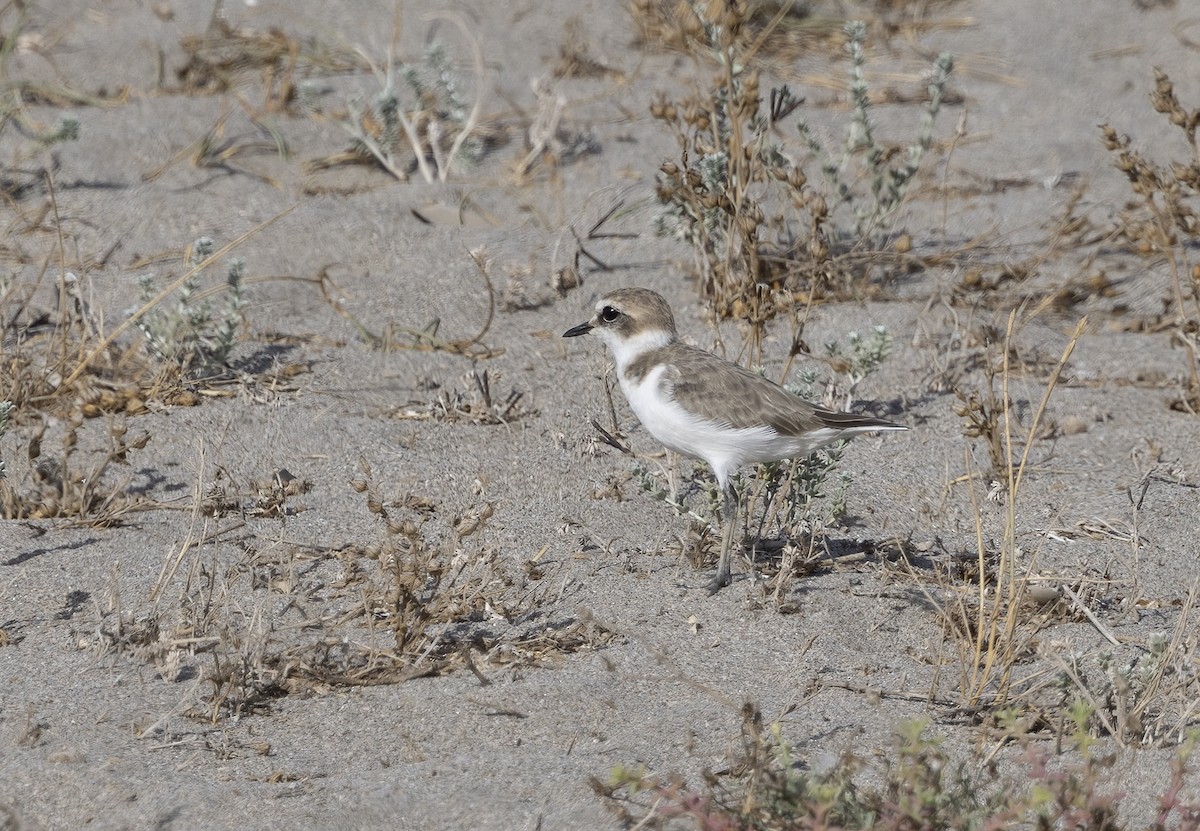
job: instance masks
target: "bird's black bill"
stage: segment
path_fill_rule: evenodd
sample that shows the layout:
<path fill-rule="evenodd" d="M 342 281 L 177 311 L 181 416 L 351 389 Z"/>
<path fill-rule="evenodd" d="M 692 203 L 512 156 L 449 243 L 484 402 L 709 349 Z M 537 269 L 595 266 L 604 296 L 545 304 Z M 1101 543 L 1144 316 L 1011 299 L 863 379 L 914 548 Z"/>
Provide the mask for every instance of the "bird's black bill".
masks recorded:
<path fill-rule="evenodd" d="M 561 337 L 575 337 L 589 333 L 594 327 L 589 323 L 584 323 L 567 330 Z"/>

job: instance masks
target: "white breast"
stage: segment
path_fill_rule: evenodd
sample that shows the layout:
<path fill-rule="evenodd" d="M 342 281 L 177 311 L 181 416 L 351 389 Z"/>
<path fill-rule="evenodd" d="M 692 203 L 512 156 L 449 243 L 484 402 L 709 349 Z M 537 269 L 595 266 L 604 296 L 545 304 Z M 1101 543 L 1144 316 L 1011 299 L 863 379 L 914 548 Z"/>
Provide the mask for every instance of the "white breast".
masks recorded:
<path fill-rule="evenodd" d="M 781 454 L 786 455 L 792 441 L 780 436 L 775 430 L 767 426 L 737 429 L 699 418 L 679 405 L 664 387 L 662 379 L 667 367 L 663 365 L 654 368 L 635 384 L 618 372 L 621 387 L 633 411 L 650 434 L 669 449 L 682 454 L 707 461 L 722 481 L 743 464 L 781 458 Z"/>

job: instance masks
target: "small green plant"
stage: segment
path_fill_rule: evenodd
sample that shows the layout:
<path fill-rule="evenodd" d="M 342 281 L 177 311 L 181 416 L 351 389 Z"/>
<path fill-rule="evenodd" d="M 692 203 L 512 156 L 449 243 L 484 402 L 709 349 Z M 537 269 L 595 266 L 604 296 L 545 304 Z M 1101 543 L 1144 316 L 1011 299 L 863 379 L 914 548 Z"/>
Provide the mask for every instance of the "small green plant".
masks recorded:
<path fill-rule="evenodd" d="M 935 59 L 927 85 L 928 98 L 916 139 L 907 148 L 902 163 L 894 166 L 889 160 L 891 151 L 876 140 L 876 129 L 870 114 L 869 87 L 865 76 L 866 56 L 864 47 L 867 31 L 863 21 L 852 21 L 846 25 L 847 50 L 851 58 L 851 92 L 853 112 L 840 155 L 829 154 L 807 123 L 800 121 L 798 128 L 805 143 L 820 163 L 820 167 L 834 197 L 833 211 L 842 206 L 848 207 L 854 217 L 850 240 L 852 245 L 886 228 L 903 202 L 925 155 L 932 143 L 935 124 L 953 67 L 953 58 L 944 52 Z M 869 183 L 870 196 L 864 196 L 856 187 L 857 180 Z M 847 176 L 856 165 L 857 174 Z"/>
<path fill-rule="evenodd" d="M 765 727 L 756 708 L 748 704 L 743 708 L 741 738 L 727 768 L 734 773 L 724 778 L 705 770 L 702 785 L 692 787 L 679 776 L 649 776 L 642 767 L 617 764 L 605 781 L 593 777 L 592 788 L 625 827 L 675 829 L 682 818 L 698 829 L 777 831 L 818 828 L 833 831 L 891 831 L 1013 828 L 1071 828 L 1080 831 L 1118 831 L 1129 827 L 1153 829 L 1176 827 L 1193 831 L 1200 826 L 1200 805 L 1186 802 L 1182 793 L 1197 736 L 1192 736 L 1172 760 L 1171 774 L 1159 797 L 1155 824 L 1126 825 L 1118 813 L 1119 795 L 1104 785 L 1102 778 L 1107 763 L 1091 751 L 1086 731 L 1076 726 L 1074 749 L 1079 761 L 1063 763 L 1027 743 L 1017 771 L 1002 778 L 990 764 L 953 759 L 923 721 L 908 721 L 898 727 L 893 747 L 878 772 L 878 786 L 856 786 L 854 779 L 866 762 L 847 752 L 826 765 L 800 765 L 778 722 Z"/>
<path fill-rule="evenodd" d="M 845 445 L 838 445 L 818 450 L 806 457 L 758 465 L 752 475 L 740 477 L 735 482 L 739 504 L 745 506 L 743 517 L 745 535 L 751 537 L 755 551 L 783 550 L 783 558 L 778 568 L 781 579 L 790 573 L 797 560 L 808 559 L 825 529 L 845 514 L 847 497 L 852 480 L 848 474 L 835 474 Z M 699 505 L 693 504 L 641 462 L 637 461 L 631 467 L 632 474 L 642 490 L 692 522 L 702 542 L 710 531 L 715 534 L 721 526 L 722 495 L 707 466 L 696 462 L 692 472 L 701 494 Z"/>
<path fill-rule="evenodd" d="M 483 157 L 488 141 L 479 126 L 484 66 L 478 43 L 460 16 L 442 12 L 441 17 L 455 24 L 473 49 L 476 78 L 475 100 L 469 103 L 462 89 L 461 81 L 453 70 L 444 44 L 435 38 L 427 43 L 421 64 L 388 61 L 384 69 L 374 69 L 382 88 L 369 102 L 362 96 L 349 101 L 350 118 L 344 125 L 354 139 L 356 151 L 371 158 L 400 181 L 407 181 L 409 173 L 407 155 L 411 154 L 416 168 L 427 183 L 446 182 L 455 164 L 473 164 Z M 403 94 L 397 81 L 397 73 L 408 94 Z"/>
<path fill-rule="evenodd" d="M 245 303 L 242 286 L 245 266 L 239 258 L 230 261 L 226 271 L 225 301 L 218 315 L 214 316 L 212 304 L 200 298 L 199 270 L 179 287 L 173 304 L 159 303 L 134 321 L 146 340 L 148 348 L 161 361 L 177 366 L 182 373 L 220 371 L 227 368 L 230 353 L 236 343 L 239 330 L 242 326 Z M 194 270 L 213 254 L 214 244 L 210 237 L 200 237 L 192 246 L 187 262 L 188 268 Z M 141 277 L 142 301 L 149 304 L 157 294 L 151 275 Z"/>
<path fill-rule="evenodd" d="M 640 459 L 632 464 L 630 470 L 642 490 L 656 500 L 670 507 L 680 516 L 685 516 L 702 526 L 718 528 L 720 523 L 721 495 L 714 479 L 710 476 L 704 477 L 703 472 L 708 469 L 698 462 L 693 465 L 693 475 L 700 484 L 703 496 L 703 505 L 696 508 L 690 507 L 681 497 L 676 490 L 664 485 L 663 479 L 655 475 Z"/>
<path fill-rule="evenodd" d="M 778 140 L 778 127 L 805 103 L 786 86 L 775 87 L 764 101 L 753 56 L 762 43 L 749 24 L 749 3 L 708 4 L 686 3 L 686 13 L 694 16 L 692 55 L 711 57 L 716 66 L 710 87 L 675 102 L 661 97 L 650 111 L 676 135 L 680 157 L 661 165 L 657 191 L 661 207 L 656 226 L 660 234 L 675 236 L 691 244 L 702 291 L 717 315 L 749 322 L 749 360 L 759 361 L 764 322 L 794 305 L 797 293 L 863 293 L 872 263 L 860 260 L 854 265 L 843 256 L 872 242 L 889 229 L 929 148 L 954 61 L 947 54 L 937 58 L 927 85 L 929 99 L 918 135 L 904 153 L 896 154 L 876 139 L 864 70 L 866 28 L 859 22 L 846 27 L 852 63 L 853 114 L 841 156 L 831 157 L 806 122 L 799 125 L 800 147 Z M 814 182 L 806 171 L 815 158 L 825 180 Z M 840 215 L 847 211 L 854 217 L 848 225 Z"/>
<path fill-rule="evenodd" d="M 859 384 L 880 367 L 891 351 L 892 337 L 884 326 L 880 325 L 873 328 L 869 336 L 864 338 L 855 330 L 847 335 L 847 345 L 843 346 L 837 342 L 828 342 L 825 346 L 825 351 L 833 366 L 843 377 L 843 381 L 834 385 L 830 390 L 833 394 L 829 396 L 834 402 L 842 398 L 840 409 L 849 410 L 853 404 L 855 392 Z"/>
<path fill-rule="evenodd" d="M 809 547 L 806 553 L 811 556 L 815 551 L 815 543 L 827 529 L 846 514 L 848 495 L 853 482 L 849 474 L 837 472 L 846 442 L 822 448 L 806 457 L 761 465 L 757 468 L 755 497 L 761 507 L 763 520 L 759 527 L 759 535 L 766 528 L 778 526 L 781 537 L 787 540 L 807 539 Z M 798 384 L 786 387 L 789 391 L 807 400 L 823 399 L 826 404 L 850 409 L 856 387 L 879 368 L 890 352 L 892 338 L 884 326 L 877 326 L 866 340 L 854 331 L 847 336 L 848 346 L 835 342 L 827 343 L 825 349 L 840 377 L 824 382 L 825 396 L 816 396 L 816 389 L 820 383 L 816 368 L 803 369 L 798 375 Z M 794 545 L 785 548 L 785 558 L 793 561 L 798 552 Z M 790 571 L 791 562 L 785 562 L 781 578 Z M 784 583 L 781 579 L 776 588 L 777 597 Z"/>
<path fill-rule="evenodd" d="M 1082 728 L 1103 736 L 1110 736 L 1122 746 L 1167 746 L 1185 743 L 1190 732 L 1200 727 L 1200 674 L 1196 668 L 1196 648 L 1192 616 L 1200 591 L 1200 584 L 1192 584 L 1173 632 L 1151 632 L 1144 644 L 1086 654 L 1058 656 L 1059 674 L 1057 684 L 1063 695 L 1075 697 L 1084 711 Z"/>
<path fill-rule="evenodd" d="M 777 524 L 783 537 L 792 539 L 817 535 L 844 516 L 852 478 L 846 473 L 835 473 L 843 455 L 846 443 L 842 442 L 818 450 L 807 456 L 782 462 L 764 463 L 758 467 L 755 478 L 760 484 L 760 498 L 764 508 L 760 533 L 765 526 Z M 825 512 L 818 512 L 817 507 L 820 502 L 825 502 Z"/>

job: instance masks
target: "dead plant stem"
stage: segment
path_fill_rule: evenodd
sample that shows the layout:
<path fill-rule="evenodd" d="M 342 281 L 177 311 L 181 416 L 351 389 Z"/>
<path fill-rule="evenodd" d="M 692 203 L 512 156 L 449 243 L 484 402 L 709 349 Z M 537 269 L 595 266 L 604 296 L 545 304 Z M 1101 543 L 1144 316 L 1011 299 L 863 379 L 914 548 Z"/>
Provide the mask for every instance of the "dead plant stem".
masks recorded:
<path fill-rule="evenodd" d="M 1007 487 L 1004 535 L 1000 549 L 996 575 L 998 585 L 992 603 L 987 604 L 987 586 L 981 517 L 976 493 L 971 489 L 972 506 L 976 517 L 976 539 L 979 563 L 979 604 L 971 678 L 968 690 L 968 703 L 976 704 L 985 687 L 994 680 L 998 683 L 995 695 L 997 705 L 1005 700 L 1012 663 L 1020 604 L 1033 564 L 1032 556 L 1022 572 L 1018 574 L 1017 507 L 1022 483 L 1029 464 L 1029 456 L 1050 399 L 1073 352 L 1087 325 L 1087 316 L 1079 320 L 1045 385 L 1041 399 L 1027 430 L 1019 462 L 1014 466 L 1012 408 L 1010 389 L 1012 370 L 1010 363 L 1011 345 L 1019 310 L 1014 308 L 1009 314 L 1003 348 L 1002 389 L 1006 481 Z"/>

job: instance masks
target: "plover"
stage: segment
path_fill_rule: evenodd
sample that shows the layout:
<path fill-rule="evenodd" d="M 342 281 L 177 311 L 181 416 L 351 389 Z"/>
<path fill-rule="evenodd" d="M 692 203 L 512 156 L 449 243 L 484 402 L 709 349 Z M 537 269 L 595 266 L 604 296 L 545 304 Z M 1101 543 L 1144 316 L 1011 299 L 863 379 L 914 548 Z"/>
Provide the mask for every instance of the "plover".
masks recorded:
<path fill-rule="evenodd" d="M 653 437 L 674 452 L 705 461 L 713 470 L 723 495 L 723 529 L 721 554 L 710 592 L 729 584 L 731 577 L 731 548 L 739 500 L 731 478 L 741 466 L 805 456 L 825 445 L 868 432 L 906 430 L 902 425 L 874 417 L 834 411 L 815 406 L 756 373 L 679 340 L 672 311 L 663 296 L 644 288 L 621 288 L 597 300 L 593 318 L 564 332 L 563 337 L 575 337 L 595 331 L 601 336 L 614 356 L 619 384 L 632 410 Z"/>

